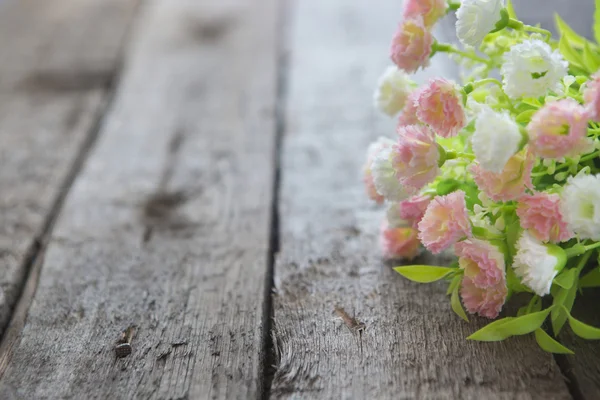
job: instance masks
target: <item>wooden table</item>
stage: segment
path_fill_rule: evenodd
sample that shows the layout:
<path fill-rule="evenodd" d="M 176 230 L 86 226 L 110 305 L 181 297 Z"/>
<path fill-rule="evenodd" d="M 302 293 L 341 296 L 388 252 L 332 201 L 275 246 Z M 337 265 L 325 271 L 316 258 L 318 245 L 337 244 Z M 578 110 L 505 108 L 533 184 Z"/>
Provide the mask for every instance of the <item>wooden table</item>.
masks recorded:
<path fill-rule="evenodd" d="M 476 318 L 469 325 L 453 315 L 442 285 L 418 285 L 405 281 L 379 259 L 376 231 L 384 210 L 369 203 L 359 180 L 366 145 L 379 135 L 392 135 L 393 123 L 372 109 L 371 96 L 377 77 L 388 63 L 387 46 L 401 14 L 401 1 L 386 0 L 146 0 L 3 0 L 0 4 L 0 326 L 0 399 L 219 399 L 224 398 L 413 399 L 600 399 L 599 346 L 564 333 L 562 341 L 576 350 L 576 356 L 555 357 L 540 350 L 530 335 L 498 343 L 473 343 L 463 339 L 484 323 Z M 559 10 L 579 28 L 591 26 L 593 1 L 515 0 L 517 10 L 526 19 L 549 26 L 553 10 Z M 113 348 L 123 329 L 136 325 L 130 356 L 117 359 Z M 339 305 L 367 326 L 361 337 L 350 331 L 333 311 Z M 417 80 L 436 75 L 456 76 L 456 70 L 440 56 Z M 578 312 L 582 319 L 600 326 L 595 297 L 587 295 Z M 452 40 L 452 21 L 445 21 L 435 33 L 442 40 Z"/>

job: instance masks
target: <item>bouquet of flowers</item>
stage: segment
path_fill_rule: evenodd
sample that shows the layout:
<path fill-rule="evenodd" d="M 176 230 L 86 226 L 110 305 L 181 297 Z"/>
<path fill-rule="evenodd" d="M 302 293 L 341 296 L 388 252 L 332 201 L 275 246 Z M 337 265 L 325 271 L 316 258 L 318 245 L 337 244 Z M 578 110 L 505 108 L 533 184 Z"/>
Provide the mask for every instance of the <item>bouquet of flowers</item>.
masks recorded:
<path fill-rule="evenodd" d="M 576 34 L 559 16 L 555 16 L 560 38 L 557 42 L 548 31 L 519 21 L 509 0 L 464 0 L 460 3 L 444 0 L 405 0 L 403 20 L 393 38 L 390 52 L 393 63 L 380 78 L 374 99 L 378 109 L 391 116 L 399 115 L 395 139 L 381 138 L 369 146 L 363 178 L 369 197 L 377 203 L 387 202 L 388 210 L 381 231 L 381 243 L 386 259 L 413 259 L 423 247 L 434 254 L 452 250 L 458 260 L 449 266 L 408 265 L 394 269 L 406 278 L 425 283 L 446 279 L 453 311 L 468 322 L 467 312 L 495 320 L 513 293 L 527 293 L 531 300 L 513 316 L 498 319 L 469 336 L 472 340 L 495 341 L 532 332 L 543 350 L 556 353 L 573 353 L 554 338 L 567 323 L 575 334 L 586 339 L 600 339 L 600 330 L 575 319 L 570 312 L 580 289 L 600 286 L 600 271 L 597 260 L 600 250 L 600 31 L 600 0 L 596 0 L 595 43 Z M 430 58 L 441 52 L 447 53 L 463 68 L 463 85 L 438 77 L 418 87 L 408 75 L 428 66 Z M 456 34 L 463 48 L 435 41 L 430 30 L 441 17 L 456 10 Z M 549 321 L 554 337 L 541 327 Z"/>

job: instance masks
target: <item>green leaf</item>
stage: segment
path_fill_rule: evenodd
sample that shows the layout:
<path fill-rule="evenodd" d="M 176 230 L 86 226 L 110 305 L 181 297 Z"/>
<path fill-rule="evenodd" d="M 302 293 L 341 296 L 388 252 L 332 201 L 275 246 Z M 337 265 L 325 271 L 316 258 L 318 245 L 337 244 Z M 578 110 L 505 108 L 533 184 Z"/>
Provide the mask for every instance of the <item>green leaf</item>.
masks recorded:
<path fill-rule="evenodd" d="M 507 0 L 506 5 L 506 7 L 508 14 L 509 17 L 516 20 L 518 19 L 515 12 L 512 2 L 512 0 Z"/>
<path fill-rule="evenodd" d="M 583 48 L 584 44 L 588 41 L 586 39 L 576 33 L 558 14 L 555 14 L 555 23 L 558 31 L 561 37 L 566 37 L 571 44 L 579 48 Z"/>
<path fill-rule="evenodd" d="M 528 123 L 531 119 L 531 117 L 538 111 L 533 109 L 529 109 L 529 110 L 524 111 L 517 115 L 516 120 L 519 123 L 524 124 Z"/>
<path fill-rule="evenodd" d="M 514 318 L 509 317 L 492 323 L 484 327 L 471 335 L 466 339 L 482 341 L 496 341 L 503 340 L 512 336 L 518 335 L 522 335 L 530 333 L 541 327 L 541 326 L 552 310 L 553 306 L 548 309 Z"/>
<path fill-rule="evenodd" d="M 567 320 L 567 314 L 563 310 L 562 306 L 566 307 L 566 309 L 570 311 L 573 305 L 576 296 L 577 290 L 577 284 L 573 284 L 570 289 L 559 288 L 553 296 L 553 305 L 556 306 L 553 310 L 551 315 L 551 319 L 553 330 L 554 335 L 558 335 Z"/>
<path fill-rule="evenodd" d="M 600 44 L 600 0 L 595 0 L 595 1 L 594 24 L 593 29 L 596 42 Z"/>
<path fill-rule="evenodd" d="M 563 311 L 567 314 L 570 326 L 574 333 L 578 336 L 585 339 L 592 340 L 596 340 L 600 339 L 600 329 L 586 324 L 578 320 L 571 316 L 568 310 L 564 309 Z"/>
<path fill-rule="evenodd" d="M 453 290 L 451 298 L 451 306 L 453 311 L 460 317 L 467 322 L 469 322 L 468 318 L 463 308 L 459 298 L 459 290 L 458 286 Z"/>
<path fill-rule="evenodd" d="M 569 63 L 570 65 L 580 69 L 585 70 L 584 65 L 583 67 L 583 62 L 579 54 L 571 45 L 569 41 L 566 36 L 562 36 L 559 41 L 559 45 L 558 46 L 559 50 L 563 56 Z"/>
<path fill-rule="evenodd" d="M 584 45 L 583 52 L 583 62 L 585 66 L 588 70 L 592 72 L 597 70 L 600 66 L 600 56 L 594 51 L 591 48 L 587 41 L 586 41 Z"/>
<path fill-rule="evenodd" d="M 449 295 L 459 286 L 462 280 L 462 272 L 461 274 L 457 274 L 452 280 L 448 287 L 446 294 Z"/>
<path fill-rule="evenodd" d="M 579 287 L 582 288 L 600 287 L 600 268 L 596 267 L 591 271 L 584 276 L 579 280 Z"/>
<path fill-rule="evenodd" d="M 535 330 L 535 337 L 537 342 L 542 349 L 548 352 L 560 354 L 574 354 L 572 351 L 564 346 L 549 335 L 543 330 L 543 329 L 539 328 Z"/>
<path fill-rule="evenodd" d="M 446 195 L 453 192 L 459 188 L 460 184 L 461 183 L 454 179 L 448 179 L 443 181 L 439 182 L 436 188 L 437 194 L 441 196 Z"/>
<path fill-rule="evenodd" d="M 577 269 L 571 269 L 565 270 L 554 278 L 553 282 L 564 289 L 570 289 L 573 285 L 576 279 L 577 275 Z"/>
<path fill-rule="evenodd" d="M 430 283 L 441 279 L 450 273 L 456 271 L 456 269 L 452 268 L 436 266 L 420 265 L 413 265 L 409 266 L 405 266 L 395 267 L 394 270 L 410 280 L 421 283 Z"/>
<path fill-rule="evenodd" d="M 516 253 L 516 243 L 521 235 L 522 229 L 518 219 L 507 225 L 506 232 L 506 237 L 508 249 L 512 258 Z"/>

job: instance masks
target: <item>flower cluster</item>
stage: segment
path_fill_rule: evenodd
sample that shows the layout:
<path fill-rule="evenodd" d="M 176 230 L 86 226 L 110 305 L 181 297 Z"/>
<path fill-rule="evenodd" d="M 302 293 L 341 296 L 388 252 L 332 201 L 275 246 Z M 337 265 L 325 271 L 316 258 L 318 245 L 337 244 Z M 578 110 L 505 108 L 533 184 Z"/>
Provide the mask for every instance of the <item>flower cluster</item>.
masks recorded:
<path fill-rule="evenodd" d="M 560 47 L 548 31 L 518 21 L 510 1 L 498 0 L 406 0 L 401 22 L 389 48 L 392 65 L 381 75 L 374 97 L 375 105 L 386 115 L 398 118 L 395 138 L 381 138 L 369 147 L 363 176 L 368 196 L 379 204 L 389 204 L 380 232 L 384 258 L 413 260 L 423 248 L 435 254 L 452 251 L 458 260 L 450 266 L 407 265 L 395 268 L 400 274 L 418 282 L 447 279 L 453 310 L 466 320 L 466 312 L 493 319 L 498 317 L 514 293 L 530 293 L 530 302 L 519 310 L 518 315 L 479 330 L 469 338 L 477 340 L 495 340 L 533 332 L 543 350 L 561 353 L 571 352 L 542 330 L 542 323 L 550 314 L 555 335 L 568 320 L 575 333 L 591 339 L 600 332 L 570 316 L 573 300 L 581 287 L 600 286 L 600 271 L 592 256 L 600 247 L 600 46 L 576 35 L 559 17 Z M 429 65 L 431 57 L 442 52 L 449 53 L 468 72 L 460 84 L 444 77 L 436 77 L 418 86 L 409 75 Z M 463 48 L 435 41 L 431 30 L 440 18 L 456 10 L 456 34 Z M 542 297 L 552 295 L 552 306 L 542 310 Z"/>

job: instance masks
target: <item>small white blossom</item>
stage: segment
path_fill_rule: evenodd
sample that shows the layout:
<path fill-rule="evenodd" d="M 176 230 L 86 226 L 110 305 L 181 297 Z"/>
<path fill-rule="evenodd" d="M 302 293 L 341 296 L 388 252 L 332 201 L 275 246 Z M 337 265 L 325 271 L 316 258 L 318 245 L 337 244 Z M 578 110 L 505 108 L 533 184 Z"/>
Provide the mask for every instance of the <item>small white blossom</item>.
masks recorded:
<path fill-rule="evenodd" d="M 596 241 L 600 241 L 600 175 L 577 175 L 579 176 L 569 178 L 565 186 L 561 195 L 561 211 L 567 223 L 568 228 L 576 234 L 579 239 L 591 239 Z"/>
<path fill-rule="evenodd" d="M 512 47 L 504 56 L 504 63 L 501 69 L 503 77 L 503 86 L 506 94 L 512 98 L 527 97 L 538 97 L 546 95 L 550 89 L 558 93 L 563 90 L 562 82 L 568 72 L 568 64 L 558 50 L 553 51 L 548 44 L 540 40 L 535 39 L 525 41 Z"/>
<path fill-rule="evenodd" d="M 502 172 L 507 162 L 518 150 L 522 137 L 518 124 L 506 113 L 499 113 L 494 111 L 488 107 L 483 107 L 475 120 L 475 131 L 472 137 L 472 148 L 477 160 L 482 168 L 491 172 L 500 173 Z"/>
<path fill-rule="evenodd" d="M 398 114 L 405 106 L 407 98 L 416 86 L 415 82 L 411 80 L 407 74 L 399 69 L 395 66 L 389 66 L 378 80 L 378 84 L 374 94 L 374 104 L 379 110 L 390 116 Z"/>
<path fill-rule="evenodd" d="M 462 0 L 461 5 L 456 14 L 457 19 L 456 26 L 456 31 L 458 39 L 465 45 L 474 46 L 478 46 L 489 32 L 495 29 L 496 24 L 502 18 L 500 13 L 504 5 L 504 0 Z"/>
<path fill-rule="evenodd" d="M 546 245 L 539 241 L 526 231 L 521 236 L 517 242 L 517 253 L 514 258 L 513 265 L 516 274 L 522 281 L 522 283 L 534 291 L 537 295 L 542 296 L 549 294 L 553 279 L 564 266 L 566 262 L 566 256 L 563 249 L 555 245 Z"/>
<path fill-rule="evenodd" d="M 377 153 L 371 164 L 371 171 L 375 188 L 377 192 L 389 201 L 401 201 L 409 197 L 402 184 L 399 182 L 396 171 L 393 167 L 392 162 L 392 148 L 386 147 Z"/>

